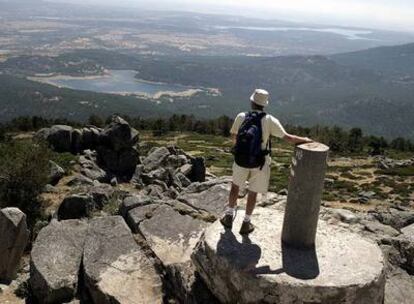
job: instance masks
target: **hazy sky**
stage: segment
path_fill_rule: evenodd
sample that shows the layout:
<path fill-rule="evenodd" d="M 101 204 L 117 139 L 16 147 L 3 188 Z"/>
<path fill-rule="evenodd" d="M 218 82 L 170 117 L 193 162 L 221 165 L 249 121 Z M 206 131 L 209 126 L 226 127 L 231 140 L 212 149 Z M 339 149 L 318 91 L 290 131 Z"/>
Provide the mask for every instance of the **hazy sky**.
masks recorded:
<path fill-rule="evenodd" d="M 221 13 L 279 19 L 280 18 L 299 21 L 336 24 L 351 26 L 363 26 L 387 29 L 400 29 L 414 31 L 414 0 L 298 0 L 279 1 L 269 0 L 162 0 L 154 1 L 132 0 L 83 0 L 80 2 L 85 3 L 89 2 L 110 4 L 120 6 L 148 6 L 149 9 L 162 9 L 191 10 L 203 12 Z M 79 0 L 67 0 L 70 1 L 81 1 Z"/>

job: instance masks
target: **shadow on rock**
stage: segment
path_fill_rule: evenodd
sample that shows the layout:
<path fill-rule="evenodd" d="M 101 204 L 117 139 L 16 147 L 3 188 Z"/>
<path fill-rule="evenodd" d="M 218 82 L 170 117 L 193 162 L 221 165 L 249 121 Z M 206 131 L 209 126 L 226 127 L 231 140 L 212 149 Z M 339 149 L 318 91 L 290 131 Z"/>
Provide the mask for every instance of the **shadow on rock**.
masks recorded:
<path fill-rule="evenodd" d="M 239 270 L 256 275 L 273 274 L 277 275 L 278 274 L 284 273 L 295 278 L 304 280 L 316 278 L 319 274 L 319 265 L 315 249 L 299 249 L 283 245 L 282 246 L 282 260 L 283 264 L 282 268 L 276 269 L 271 269 L 269 265 L 257 267 L 262 254 L 260 246 L 252 242 L 248 236 L 243 236 L 242 243 L 238 241 L 233 232 L 229 229 L 225 229 L 225 233 L 221 233 L 220 239 L 217 245 L 217 254 L 224 257 L 229 260 L 231 260 L 233 265 Z"/>
<path fill-rule="evenodd" d="M 217 254 L 226 258 L 232 261 L 237 268 L 242 271 L 250 272 L 254 270 L 260 259 L 261 255 L 261 248 L 256 244 L 252 243 L 248 236 L 243 237 L 241 244 L 235 236 L 233 232 L 229 229 L 225 229 L 225 232 L 221 234 L 220 240 L 217 245 Z"/>

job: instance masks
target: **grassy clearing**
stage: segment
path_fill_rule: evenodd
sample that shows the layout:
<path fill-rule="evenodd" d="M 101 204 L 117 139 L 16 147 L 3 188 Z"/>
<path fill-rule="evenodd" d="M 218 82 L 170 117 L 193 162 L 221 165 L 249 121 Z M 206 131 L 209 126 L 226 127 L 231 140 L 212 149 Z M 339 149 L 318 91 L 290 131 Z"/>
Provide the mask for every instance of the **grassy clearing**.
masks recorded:
<path fill-rule="evenodd" d="M 330 155 L 326 177 L 334 182 L 326 183 L 322 199 L 331 204 L 345 206 L 355 206 L 365 210 L 397 200 L 408 203 L 414 191 L 414 168 L 412 167 L 394 169 L 385 171 L 377 169 L 375 161 L 372 157 L 350 156 L 343 157 L 336 155 Z M 191 155 L 199 155 L 205 158 L 207 167 L 210 172 L 218 176 L 231 175 L 232 171 L 233 156 L 230 152 L 232 145 L 230 138 L 219 136 L 190 133 L 169 133 L 160 137 L 154 137 L 149 132 L 140 137 L 145 143 L 145 148 L 149 150 L 152 146 L 160 146 L 168 144 L 174 144 L 181 148 Z M 294 147 L 277 140 L 272 142 L 272 161 L 269 191 L 275 192 L 288 187 L 290 168 Z M 358 198 L 359 191 L 372 191 L 376 193 L 375 199 L 361 207 Z M 399 158 L 410 158 L 400 153 Z"/>

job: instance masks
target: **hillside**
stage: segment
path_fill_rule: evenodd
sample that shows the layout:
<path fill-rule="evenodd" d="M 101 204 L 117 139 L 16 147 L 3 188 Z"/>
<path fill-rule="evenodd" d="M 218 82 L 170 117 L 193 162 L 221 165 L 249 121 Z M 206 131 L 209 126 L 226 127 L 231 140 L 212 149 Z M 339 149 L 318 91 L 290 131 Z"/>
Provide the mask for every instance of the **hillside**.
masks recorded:
<path fill-rule="evenodd" d="M 257 87 L 264 87 L 270 91 L 272 100 L 268 110 L 279 115 L 282 121 L 303 125 L 318 124 L 340 125 L 347 127 L 357 126 L 372 134 L 390 137 L 401 136 L 414 137 L 412 121 L 414 110 L 411 100 L 414 93 L 413 87 L 403 83 L 395 82 L 391 75 L 339 64 L 328 58 L 321 56 L 289 56 L 272 58 L 252 58 L 246 57 L 230 58 L 226 57 L 160 58 L 140 64 L 138 77 L 153 80 L 211 87 L 217 87 L 222 90 L 225 103 L 216 103 L 212 100 L 205 101 L 205 105 L 215 109 L 222 113 L 228 113 L 232 115 L 236 112 L 245 110 L 247 98 L 252 90 Z M 394 117 L 395 121 L 390 121 L 388 117 Z"/>
<path fill-rule="evenodd" d="M 341 64 L 367 69 L 391 73 L 396 75 L 407 76 L 403 74 L 408 74 L 406 81 L 413 82 L 414 68 L 414 43 L 397 46 L 391 46 L 374 48 L 366 50 L 330 56 L 330 58 Z"/>
<path fill-rule="evenodd" d="M 135 97 L 122 96 L 111 94 L 103 94 L 86 91 L 79 91 L 57 87 L 28 80 L 23 78 L 0 74 L 0 121 L 7 121 L 19 116 L 31 116 L 35 115 L 47 118 L 65 118 L 80 121 L 85 121 L 90 115 L 95 114 L 106 116 L 116 113 L 130 114 L 146 116 L 155 116 L 168 113 L 168 110 L 164 109 L 149 101 Z"/>
<path fill-rule="evenodd" d="M 31 82 L 29 86 L 33 91 L 52 90 L 66 96 L 68 94 L 81 96 L 79 101 L 92 101 L 97 103 L 96 111 L 106 116 L 111 112 L 156 116 L 168 113 L 193 114 L 202 118 L 213 118 L 223 115 L 233 116 L 248 108 L 248 98 L 253 90 L 258 87 L 266 88 L 271 94 L 271 101 L 268 111 L 274 113 L 284 123 L 296 124 L 306 126 L 317 125 L 337 125 L 348 128 L 359 127 L 366 133 L 389 138 L 401 137 L 414 138 L 414 107 L 412 103 L 414 88 L 411 84 L 413 80 L 405 71 L 409 71 L 411 65 L 396 64 L 390 63 L 385 54 L 378 56 L 378 62 L 383 62 L 382 68 L 365 67 L 357 61 L 342 62 L 336 57 L 314 56 L 252 57 L 240 56 L 138 56 L 100 50 L 89 50 L 62 54 L 56 57 L 40 56 L 26 56 L 11 58 L 0 65 L 0 69 L 9 75 L 31 76 L 37 73 L 48 73 L 80 76 L 99 75 L 106 69 L 125 69 L 138 71 L 136 76 L 139 80 L 185 85 L 195 88 L 214 88 L 219 94 L 198 93 L 191 96 L 172 96 L 153 99 L 81 92 L 73 90 L 58 90 L 52 87 Z M 33 107 L 19 108 L 13 111 L 13 104 L 21 102 L 22 96 L 11 92 L 16 101 L 4 97 L 0 101 L 5 108 L 0 119 L 4 120 L 23 115 L 51 115 L 51 110 L 43 104 Z M 86 117 L 95 109 L 85 107 L 79 113 L 79 119 Z M 3 96 L 7 96 L 8 85 L 2 85 Z M 67 117 L 68 110 L 53 112 Z M 12 81 L 4 75 L 0 80 L 7 83 Z M 387 70 L 386 64 L 395 66 L 394 71 Z M 347 54 L 353 58 L 359 54 Z M 395 47 L 396 54 L 401 47 Z M 28 89 L 22 88 L 13 92 Z"/>

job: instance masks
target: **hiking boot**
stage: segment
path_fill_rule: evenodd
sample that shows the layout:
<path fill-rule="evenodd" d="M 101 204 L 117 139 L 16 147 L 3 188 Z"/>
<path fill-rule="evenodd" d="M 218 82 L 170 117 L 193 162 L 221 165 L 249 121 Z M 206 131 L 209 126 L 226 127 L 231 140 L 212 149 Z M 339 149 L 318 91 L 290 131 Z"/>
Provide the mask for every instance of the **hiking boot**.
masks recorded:
<path fill-rule="evenodd" d="M 247 221 L 243 221 L 243 222 L 240 229 L 239 233 L 243 235 L 246 235 L 254 231 L 255 227 L 250 221 L 246 222 Z"/>
<path fill-rule="evenodd" d="M 225 214 L 220 220 L 221 224 L 226 228 L 232 229 L 230 228 L 232 228 L 233 220 L 233 216 L 230 214 Z"/>

